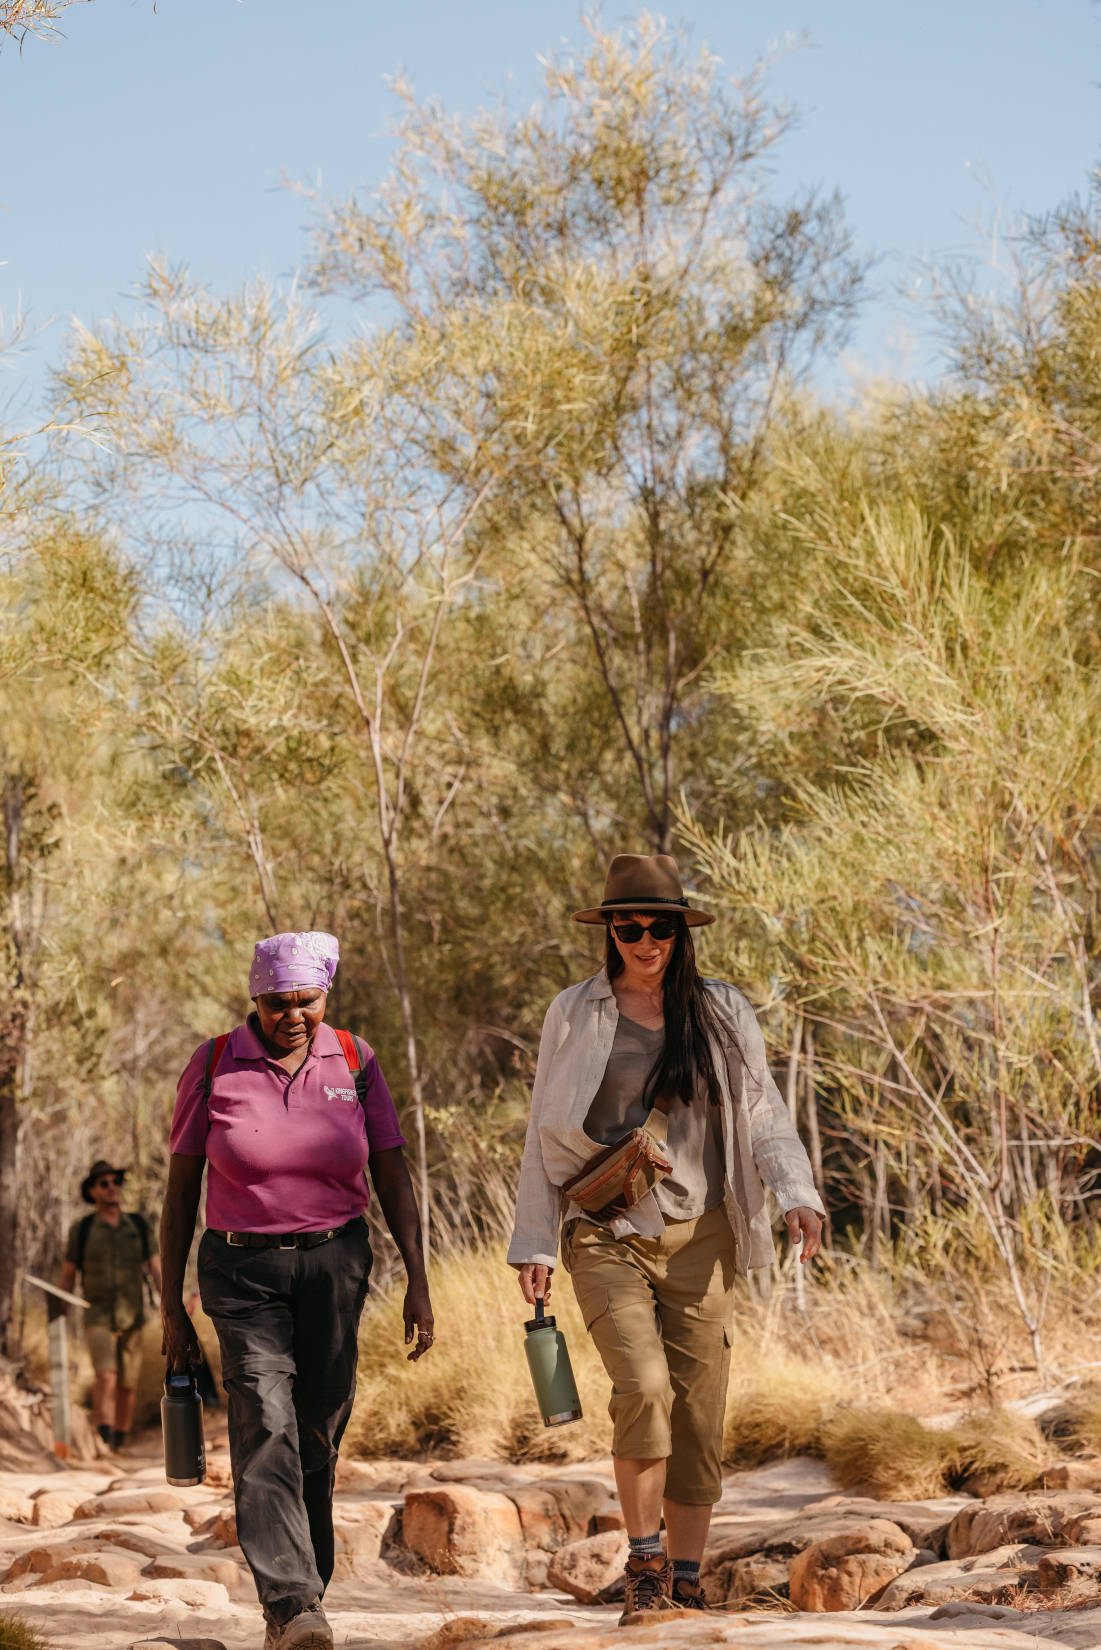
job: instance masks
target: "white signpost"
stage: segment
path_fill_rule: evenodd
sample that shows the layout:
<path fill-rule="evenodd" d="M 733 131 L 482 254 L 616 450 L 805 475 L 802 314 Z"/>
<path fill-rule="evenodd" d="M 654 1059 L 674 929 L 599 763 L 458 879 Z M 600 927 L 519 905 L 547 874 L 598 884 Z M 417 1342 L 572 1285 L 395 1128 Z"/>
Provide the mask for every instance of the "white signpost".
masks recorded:
<path fill-rule="evenodd" d="M 86 1311 L 88 1302 L 56 1285 L 31 1274 L 24 1273 L 24 1281 L 44 1291 L 47 1297 L 48 1339 L 52 1418 L 54 1438 L 54 1454 L 63 1460 L 71 1454 L 72 1441 L 70 1415 L 66 1305 L 74 1305 Z"/>

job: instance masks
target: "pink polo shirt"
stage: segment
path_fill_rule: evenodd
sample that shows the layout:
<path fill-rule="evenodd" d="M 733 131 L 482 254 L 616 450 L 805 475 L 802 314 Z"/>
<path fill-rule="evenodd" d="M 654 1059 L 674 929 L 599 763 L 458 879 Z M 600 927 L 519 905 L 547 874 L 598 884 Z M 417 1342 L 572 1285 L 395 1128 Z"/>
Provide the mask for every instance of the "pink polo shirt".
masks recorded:
<path fill-rule="evenodd" d="M 353 1079 L 334 1031 L 323 1022 L 315 1034 L 305 1062 L 293 1076 L 267 1054 L 250 1018 L 231 1033 L 212 1084 L 209 1106 L 203 1103 L 203 1081 L 209 1043 L 200 1044 L 180 1079 L 171 1132 L 171 1151 L 191 1155 L 205 1155 L 209 1163 L 206 1221 L 214 1229 L 265 1233 L 322 1230 L 342 1224 L 365 1211 L 369 1198 L 364 1172 L 370 1154 L 404 1144 L 394 1104 L 373 1051 L 360 1041 L 368 1079 L 364 1107 L 357 1100 Z"/>

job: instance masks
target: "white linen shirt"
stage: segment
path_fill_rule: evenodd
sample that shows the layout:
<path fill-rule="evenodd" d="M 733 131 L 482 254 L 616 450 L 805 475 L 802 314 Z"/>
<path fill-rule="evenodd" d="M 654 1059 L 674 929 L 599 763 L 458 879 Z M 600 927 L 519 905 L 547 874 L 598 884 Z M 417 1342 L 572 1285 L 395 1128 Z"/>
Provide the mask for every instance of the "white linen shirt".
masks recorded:
<path fill-rule="evenodd" d="M 619 1010 L 605 969 L 559 994 L 549 1006 L 542 1030 L 518 1190 L 515 1223 L 507 1258 L 512 1267 L 533 1264 L 555 1265 L 561 1223 L 586 1213 L 567 1199 L 561 1189 L 601 1147 L 584 1132 L 584 1121 L 605 1071 L 615 1034 Z M 814 1185 L 809 1160 L 769 1070 L 763 1037 L 752 1006 L 740 991 L 724 981 L 704 981 L 721 1030 L 720 1045 L 711 1047 L 720 1088 L 726 1176 L 724 1202 L 735 1236 L 739 1268 L 744 1271 L 769 1264 L 776 1254 L 764 1187 L 772 1192 L 783 1212 L 802 1206 L 826 1212 Z M 652 1192 L 609 1226 L 615 1236 L 661 1236 L 665 1224 Z"/>

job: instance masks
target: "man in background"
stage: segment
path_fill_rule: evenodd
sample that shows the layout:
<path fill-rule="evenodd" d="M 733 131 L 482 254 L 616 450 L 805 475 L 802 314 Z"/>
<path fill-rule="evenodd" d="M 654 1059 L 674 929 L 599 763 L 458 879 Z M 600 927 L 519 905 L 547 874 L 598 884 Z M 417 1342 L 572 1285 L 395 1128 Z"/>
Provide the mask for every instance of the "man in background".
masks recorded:
<path fill-rule="evenodd" d="M 83 1295 L 90 1305 L 85 1317 L 85 1335 L 95 1374 L 93 1409 L 99 1436 L 109 1448 L 120 1449 L 126 1444 L 133 1418 L 137 1385 L 142 1361 L 141 1334 L 144 1317 L 146 1274 L 160 1290 L 161 1272 L 155 1237 L 143 1216 L 122 1211 L 121 1188 L 126 1170 L 99 1159 L 81 1183 L 81 1197 L 92 1206 L 92 1213 L 73 1222 L 69 1232 L 60 1279 L 61 1287 L 71 1291 L 80 1273 Z"/>

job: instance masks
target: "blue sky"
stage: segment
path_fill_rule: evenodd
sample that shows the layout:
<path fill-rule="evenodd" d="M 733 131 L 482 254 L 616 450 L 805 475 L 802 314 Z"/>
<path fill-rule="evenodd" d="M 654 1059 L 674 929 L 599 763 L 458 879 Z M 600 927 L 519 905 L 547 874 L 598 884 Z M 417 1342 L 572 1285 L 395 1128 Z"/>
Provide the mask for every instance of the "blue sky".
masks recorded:
<path fill-rule="evenodd" d="M 509 83 L 524 102 L 537 92 L 537 53 L 581 32 L 578 6 L 551 1 L 331 0 L 156 0 L 93 0 L 64 14 L 65 40 L 0 53 L 0 144 L 7 159 L 0 188 L 0 305 L 8 317 L 20 301 L 44 327 L 27 353 L 4 371 L 9 397 L 35 393 L 72 313 L 89 322 L 122 307 L 150 251 L 188 261 L 200 277 L 227 288 L 256 271 L 288 277 L 303 254 L 304 203 L 279 187 L 284 173 L 340 191 L 377 180 L 386 168 L 391 101 L 384 76 L 399 69 L 450 107 L 472 109 Z M 779 170 L 782 182 L 819 182 L 842 189 L 860 246 L 881 255 L 874 292 L 846 362 L 829 371 L 833 387 L 850 373 L 912 378 L 935 370 L 935 347 L 929 322 L 899 294 L 922 258 L 941 258 L 976 244 L 974 221 L 1044 210 L 1083 186 L 1100 155 L 1101 6 L 1091 0 L 928 0 L 918 5 L 881 0 L 684 0 L 667 11 L 736 70 L 789 33 L 810 35 L 811 44 L 777 63 L 771 85 L 802 111 L 802 125 L 785 146 Z M 606 23 L 632 14 L 604 6 Z"/>

